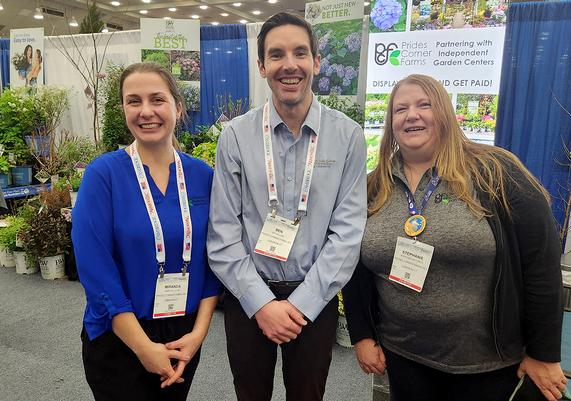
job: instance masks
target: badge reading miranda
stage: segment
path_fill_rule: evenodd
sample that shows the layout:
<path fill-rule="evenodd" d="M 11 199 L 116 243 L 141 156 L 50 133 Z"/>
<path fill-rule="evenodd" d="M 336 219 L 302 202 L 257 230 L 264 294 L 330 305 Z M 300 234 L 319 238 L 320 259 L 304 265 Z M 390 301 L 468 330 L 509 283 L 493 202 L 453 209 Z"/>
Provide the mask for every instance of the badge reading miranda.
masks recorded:
<path fill-rule="evenodd" d="M 426 220 L 420 213 L 415 215 L 411 216 L 405 221 L 404 228 L 405 233 L 410 237 L 415 237 L 421 234 L 425 230 L 426 226 Z"/>

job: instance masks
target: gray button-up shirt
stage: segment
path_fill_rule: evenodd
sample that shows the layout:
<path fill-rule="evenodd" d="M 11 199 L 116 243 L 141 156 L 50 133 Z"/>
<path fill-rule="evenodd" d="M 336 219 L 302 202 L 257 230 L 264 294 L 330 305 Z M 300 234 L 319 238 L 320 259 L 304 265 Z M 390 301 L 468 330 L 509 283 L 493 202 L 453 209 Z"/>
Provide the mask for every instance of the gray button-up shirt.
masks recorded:
<path fill-rule="evenodd" d="M 366 172 L 365 167 L 366 151 L 364 137 L 361 127 L 340 112 L 321 106 L 321 124 L 307 214 L 302 217 L 298 233 L 287 261 L 282 262 L 253 252 L 266 217 L 269 212 L 262 129 L 262 106 L 236 118 L 222 131 L 218 144 L 214 179 L 212 191 L 207 249 L 211 268 L 224 284 L 238 299 L 247 315 L 251 317 L 263 306 L 275 297 L 262 278 L 284 281 L 304 280 L 287 299 L 313 322 L 325 306 L 349 280 L 359 257 L 360 245 L 366 220 Z M 296 216 L 310 135 L 318 128 L 319 104 L 314 96 L 310 109 L 301 129 L 301 135 L 296 139 L 277 113 L 271 100 L 269 106 L 277 190 L 279 202 L 277 209 L 279 215 L 293 220 Z"/>

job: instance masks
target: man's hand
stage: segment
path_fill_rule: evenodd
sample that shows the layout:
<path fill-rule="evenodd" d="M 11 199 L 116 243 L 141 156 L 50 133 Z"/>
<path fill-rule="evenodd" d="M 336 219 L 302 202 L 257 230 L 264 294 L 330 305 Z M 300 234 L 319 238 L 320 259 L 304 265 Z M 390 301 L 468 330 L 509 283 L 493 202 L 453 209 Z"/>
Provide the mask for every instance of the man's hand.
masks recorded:
<path fill-rule="evenodd" d="M 560 366 L 560 363 L 551 363 L 539 361 L 528 356 L 525 356 L 518 369 L 518 377 L 522 378 L 524 374 L 527 374 L 541 391 L 547 400 L 552 401 L 556 401 L 562 397 L 562 392 L 565 388 L 567 384 L 567 380 Z"/>
<path fill-rule="evenodd" d="M 258 325 L 264 334 L 272 341 L 279 345 L 290 341 L 296 338 L 301 332 L 302 326 L 306 326 L 307 322 L 297 308 L 287 301 L 279 301 L 273 300 L 262 307 L 255 315 Z"/>
<path fill-rule="evenodd" d="M 354 344 L 354 346 L 358 362 L 362 370 L 366 373 L 373 373 L 381 375 L 385 374 L 386 362 L 382 348 L 371 338 L 366 338 Z"/>

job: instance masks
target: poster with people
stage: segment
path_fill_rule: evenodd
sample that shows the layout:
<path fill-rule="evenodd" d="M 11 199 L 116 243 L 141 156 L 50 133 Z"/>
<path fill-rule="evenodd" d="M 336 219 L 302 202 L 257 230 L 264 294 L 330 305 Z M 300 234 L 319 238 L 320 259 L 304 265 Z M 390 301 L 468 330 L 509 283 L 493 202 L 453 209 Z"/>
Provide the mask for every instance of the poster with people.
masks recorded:
<path fill-rule="evenodd" d="M 145 18 L 140 20 L 141 32 L 141 61 L 146 62 L 156 62 L 172 73 L 177 79 L 180 91 L 185 100 L 187 110 L 200 110 L 200 22 L 196 20 L 180 19 L 161 19 Z"/>
<path fill-rule="evenodd" d="M 506 20 L 507 2 L 503 0 L 470 0 L 466 1 L 448 0 L 372 0 L 371 5 L 370 31 L 368 49 L 366 102 L 365 107 L 365 131 L 370 148 L 369 166 L 375 166 L 376 148 L 383 130 L 385 113 L 389 94 L 397 81 L 413 73 L 425 74 L 435 77 L 447 88 L 459 122 L 465 133 L 470 139 L 490 144 L 494 144 L 494 137 Z"/>
<path fill-rule="evenodd" d="M 313 80 L 313 91 L 320 95 L 338 94 L 337 95 L 357 96 L 358 77 L 362 38 L 362 30 L 364 5 L 363 0 L 324 0 L 306 4 L 305 17 L 313 26 L 318 41 L 319 53 L 321 57 L 321 67 L 320 72 Z"/>
<path fill-rule="evenodd" d="M 44 81 L 43 78 L 44 32 L 44 28 L 29 28 L 25 29 L 10 29 L 10 88 L 25 87 L 34 87 L 38 85 L 43 85 Z"/>

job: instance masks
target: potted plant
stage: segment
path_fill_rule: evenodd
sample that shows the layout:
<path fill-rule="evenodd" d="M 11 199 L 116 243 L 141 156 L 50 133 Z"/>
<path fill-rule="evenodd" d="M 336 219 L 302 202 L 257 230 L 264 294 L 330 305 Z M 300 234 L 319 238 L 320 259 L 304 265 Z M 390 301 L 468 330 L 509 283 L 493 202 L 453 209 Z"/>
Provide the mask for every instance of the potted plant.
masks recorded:
<path fill-rule="evenodd" d="M 29 229 L 22 236 L 24 248 L 28 253 L 38 259 L 42 276 L 45 279 L 56 279 L 65 277 L 65 263 L 64 254 L 67 250 L 70 244 L 70 240 L 67 233 L 66 227 L 66 223 L 61 213 L 61 209 L 69 205 L 70 200 L 68 191 L 54 188 L 50 191 L 42 192 L 40 195 L 42 205 L 38 214 L 29 221 Z"/>
<path fill-rule="evenodd" d="M 0 266 L 5 267 L 15 267 L 15 261 L 12 249 L 8 247 L 9 240 L 7 239 L 10 235 L 10 229 L 8 221 L 5 219 L 0 220 Z"/>
<path fill-rule="evenodd" d="M 31 274 L 38 271 L 38 267 L 33 257 L 27 254 L 22 248 L 23 244 L 21 240 L 21 235 L 28 229 L 28 225 L 24 217 L 22 217 L 15 215 L 17 216 L 8 216 L 6 219 L 8 226 L 0 234 L 0 242 L 4 247 L 13 252 L 15 262 L 16 272 L 19 274 Z"/>
<path fill-rule="evenodd" d="M 31 134 L 26 140 L 31 148 L 32 152 L 36 158 L 48 158 L 55 154 L 55 146 L 56 132 L 64 113 L 69 109 L 69 103 L 68 90 L 64 88 L 55 86 L 43 86 L 38 88 L 32 98 L 34 109 L 36 113 Z"/>
<path fill-rule="evenodd" d="M 77 196 L 82 179 L 82 173 L 78 172 L 74 173 L 68 177 L 67 181 L 70 195 L 71 205 L 72 209 L 74 207 L 76 202 Z"/>

